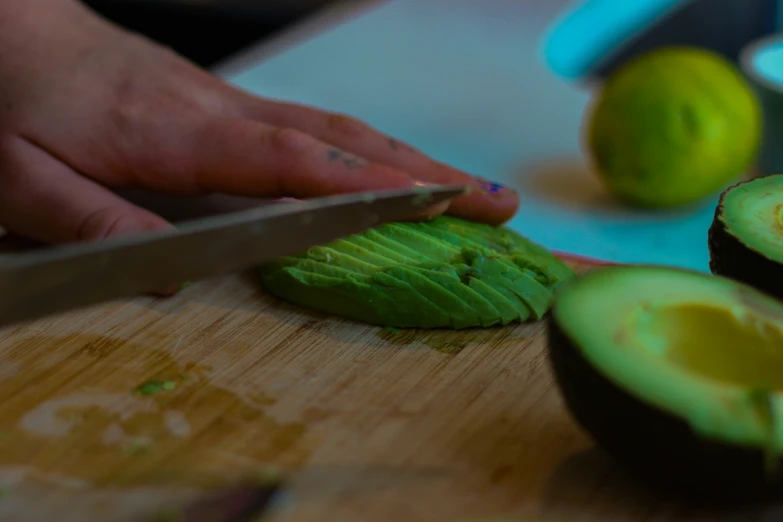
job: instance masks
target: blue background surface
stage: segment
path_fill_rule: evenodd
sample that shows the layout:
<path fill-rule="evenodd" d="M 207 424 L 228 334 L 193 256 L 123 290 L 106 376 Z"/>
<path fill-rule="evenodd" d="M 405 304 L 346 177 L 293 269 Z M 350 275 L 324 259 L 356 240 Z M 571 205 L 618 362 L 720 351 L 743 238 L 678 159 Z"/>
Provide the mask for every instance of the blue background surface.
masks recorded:
<path fill-rule="evenodd" d="M 262 95 L 311 104 L 360 117 L 381 130 L 409 142 L 429 154 L 465 170 L 517 187 L 523 196 L 520 211 L 509 225 L 533 240 L 557 250 L 618 262 L 676 265 L 704 271 L 708 270 L 707 233 L 718 195 L 696 208 L 674 212 L 641 212 L 621 207 L 606 194 L 587 164 L 581 150 L 581 121 L 590 100 L 589 88 L 562 80 L 542 63 L 541 42 L 553 20 L 571 4 L 565 1 L 451 0 L 396 0 L 372 9 L 246 69 L 225 75 L 235 85 Z"/>

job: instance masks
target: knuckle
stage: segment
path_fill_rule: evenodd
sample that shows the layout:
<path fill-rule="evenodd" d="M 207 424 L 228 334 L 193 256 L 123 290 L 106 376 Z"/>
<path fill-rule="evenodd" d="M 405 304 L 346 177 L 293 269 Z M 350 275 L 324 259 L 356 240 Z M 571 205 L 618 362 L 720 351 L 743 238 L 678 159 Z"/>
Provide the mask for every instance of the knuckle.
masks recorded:
<path fill-rule="evenodd" d="M 113 92 L 111 93 L 114 109 L 115 111 L 127 114 L 132 114 L 144 105 L 144 100 L 149 100 L 150 93 L 146 83 L 142 77 L 127 75 L 123 75 L 113 84 Z"/>
<path fill-rule="evenodd" d="M 169 88 L 162 88 L 151 83 L 147 78 L 126 74 L 114 84 L 110 102 L 110 109 L 107 116 L 119 130 L 132 131 L 138 127 L 152 121 L 159 121 L 162 114 L 170 117 L 183 114 L 183 111 L 203 109 L 203 105 L 199 99 L 202 90 L 194 89 L 185 94 L 178 93 Z"/>
<path fill-rule="evenodd" d="M 135 85 L 133 79 L 117 85 L 113 97 L 113 102 L 110 109 L 106 115 L 106 120 L 110 128 L 118 138 L 115 142 L 124 144 L 126 143 L 135 144 L 136 138 L 135 129 L 142 125 L 146 115 L 151 108 L 157 112 L 163 109 L 157 99 L 144 96 Z"/>
<path fill-rule="evenodd" d="M 294 153 L 300 153 L 312 146 L 315 140 L 307 134 L 298 130 L 290 128 L 275 128 L 269 132 L 268 138 L 270 148 L 277 153 L 282 155 Z"/>
<path fill-rule="evenodd" d="M 343 114 L 335 113 L 329 115 L 327 119 L 327 127 L 330 132 L 350 137 L 357 136 L 369 131 L 369 126 L 357 119 Z"/>

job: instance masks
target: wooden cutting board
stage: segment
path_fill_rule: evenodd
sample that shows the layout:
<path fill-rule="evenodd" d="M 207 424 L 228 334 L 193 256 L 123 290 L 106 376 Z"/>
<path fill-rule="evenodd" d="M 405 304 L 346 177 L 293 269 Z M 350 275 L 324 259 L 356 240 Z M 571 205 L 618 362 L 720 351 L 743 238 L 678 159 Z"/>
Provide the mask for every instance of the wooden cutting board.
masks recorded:
<path fill-rule="evenodd" d="M 715 514 L 673 503 L 644 490 L 598 453 L 565 412 L 546 362 L 544 328 L 541 323 L 463 332 L 390 331 L 308 312 L 266 296 L 250 275 L 233 275 L 200 282 L 170 299 L 141 298 L 107 304 L 0 331 L 0 520 L 115 521 L 156 520 L 157 514 L 197 500 L 204 492 L 262 472 L 269 465 L 291 474 L 289 495 L 267 518 L 278 521 L 452 521 L 528 514 L 531 521 L 611 522 L 760 520 L 760 513 Z M 165 381 L 169 389 L 153 395 L 138 395 L 133 389 L 150 380 Z"/>

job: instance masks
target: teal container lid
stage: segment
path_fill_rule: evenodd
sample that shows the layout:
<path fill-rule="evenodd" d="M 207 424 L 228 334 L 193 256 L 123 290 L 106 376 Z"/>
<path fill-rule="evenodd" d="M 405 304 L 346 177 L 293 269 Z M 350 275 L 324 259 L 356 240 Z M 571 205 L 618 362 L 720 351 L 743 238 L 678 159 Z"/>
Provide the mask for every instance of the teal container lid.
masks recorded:
<path fill-rule="evenodd" d="M 693 0 L 580 0 L 572 3 L 554 22 L 546 33 L 541 50 L 542 58 L 548 68 L 561 77 L 571 80 L 587 77 L 601 63 L 618 51 L 628 42 L 639 36 L 677 10 Z"/>

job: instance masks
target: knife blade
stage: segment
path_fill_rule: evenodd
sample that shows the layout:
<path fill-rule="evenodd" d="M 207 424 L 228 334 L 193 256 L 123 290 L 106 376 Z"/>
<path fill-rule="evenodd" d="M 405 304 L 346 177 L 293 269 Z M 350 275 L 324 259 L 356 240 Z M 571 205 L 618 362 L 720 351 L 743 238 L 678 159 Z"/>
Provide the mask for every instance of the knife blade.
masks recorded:
<path fill-rule="evenodd" d="M 153 232 L 111 239 L 102 242 L 56 247 L 0 259 L 0 326 L 36 318 L 105 301 L 152 292 L 173 284 L 247 268 L 285 256 L 298 254 L 311 247 L 390 222 L 413 218 L 431 205 L 456 197 L 468 191 L 468 186 L 422 186 L 404 189 L 333 196 L 288 204 L 273 205 L 184 223 L 172 231 Z"/>

